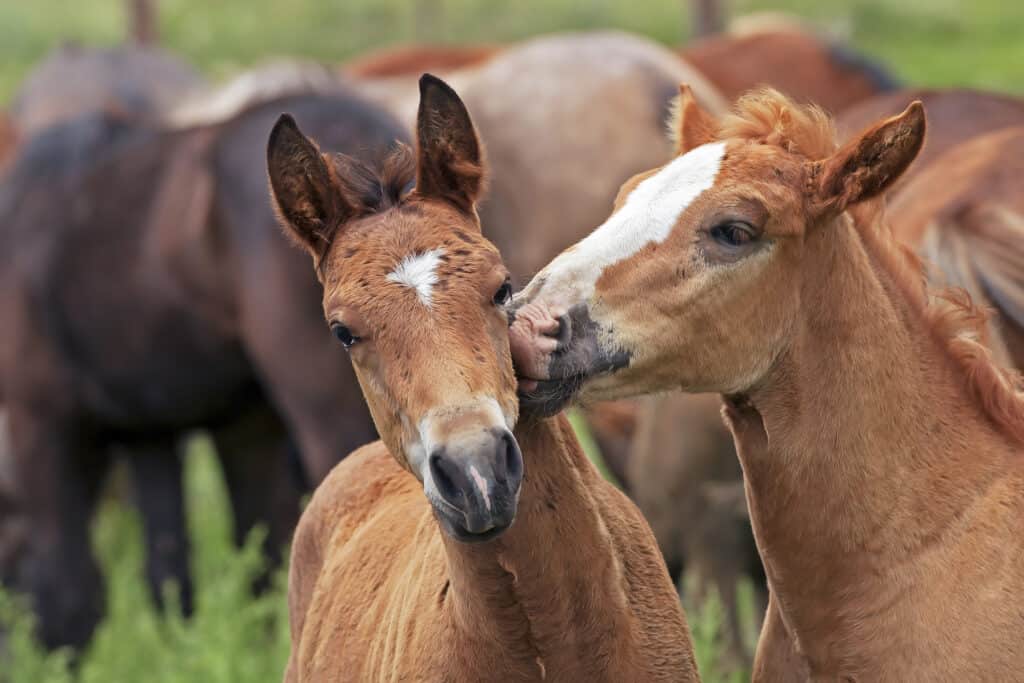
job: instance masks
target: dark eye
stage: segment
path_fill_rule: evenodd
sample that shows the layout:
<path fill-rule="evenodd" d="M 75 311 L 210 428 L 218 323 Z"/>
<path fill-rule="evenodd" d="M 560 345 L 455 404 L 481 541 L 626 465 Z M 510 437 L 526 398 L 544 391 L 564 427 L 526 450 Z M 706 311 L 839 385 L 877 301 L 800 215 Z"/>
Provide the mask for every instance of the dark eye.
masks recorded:
<path fill-rule="evenodd" d="M 359 341 L 359 337 L 353 335 L 349 328 L 341 324 L 333 324 L 331 327 L 332 334 L 337 338 L 346 349 L 350 348 Z"/>
<path fill-rule="evenodd" d="M 492 300 L 496 306 L 503 306 L 508 303 L 512 295 L 512 288 L 510 280 L 506 279 L 496 292 Z"/>
<path fill-rule="evenodd" d="M 747 244 L 755 240 L 756 236 L 753 227 L 746 223 L 737 221 L 731 221 L 723 223 L 717 225 L 711 229 L 710 234 L 717 242 L 730 247 L 739 247 Z"/>

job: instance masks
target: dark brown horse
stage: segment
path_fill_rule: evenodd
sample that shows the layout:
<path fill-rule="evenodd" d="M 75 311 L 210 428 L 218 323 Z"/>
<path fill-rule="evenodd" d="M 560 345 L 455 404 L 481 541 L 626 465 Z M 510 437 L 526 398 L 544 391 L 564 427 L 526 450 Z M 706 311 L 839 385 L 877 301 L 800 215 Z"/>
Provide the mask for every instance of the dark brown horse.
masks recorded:
<path fill-rule="evenodd" d="M 274 120 L 283 109 L 296 112 L 324 143 L 374 162 L 379 151 L 407 135 L 392 118 L 345 91 L 334 95 L 297 96 L 249 107 L 219 123 L 181 130 L 159 130 L 109 112 L 97 112 L 48 129 L 20 148 L 0 193 L 0 390 L 7 408 L 13 456 L 14 513 L 2 521 L 20 546 L 0 551 L 9 561 L 0 571 L 3 583 L 31 594 L 40 618 L 41 637 L 47 645 L 85 643 L 102 609 L 101 581 L 89 550 L 88 524 L 113 445 L 127 445 L 140 472 L 140 502 L 147 527 L 147 572 L 154 589 L 167 579 L 178 580 L 187 606 L 189 586 L 176 441 L 186 429 L 209 427 L 222 460 L 240 537 L 271 508 L 268 548 L 277 549 L 289 538 L 299 508 L 283 454 L 294 443 L 308 479 L 316 483 L 341 456 L 375 436 L 349 364 L 323 326 L 319 286 L 302 257 L 280 237 L 267 196 L 261 147 Z M 296 339 L 302 339 L 302 359 L 291 353 Z"/>

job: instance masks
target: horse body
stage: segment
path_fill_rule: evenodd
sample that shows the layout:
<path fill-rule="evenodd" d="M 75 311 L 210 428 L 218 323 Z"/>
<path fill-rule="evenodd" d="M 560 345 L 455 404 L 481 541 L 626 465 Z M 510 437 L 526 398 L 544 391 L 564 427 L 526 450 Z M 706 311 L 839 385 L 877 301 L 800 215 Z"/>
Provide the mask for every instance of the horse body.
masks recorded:
<path fill-rule="evenodd" d="M 878 198 L 908 167 L 924 143 L 924 113 L 918 102 L 837 149 L 831 122 L 816 109 L 800 107 L 771 90 L 740 99 L 735 114 L 716 122 L 683 90 L 677 136 L 679 155 L 671 164 L 628 181 L 609 221 L 547 266 L 516 299 L 512 339 L 525 404 L 551 411 L 578 392 L 584 398 L 613 398 L 679 386 L 690 392 L 721 392 L 743 469 L 750 514 L 772 595 L 755 663 L 755 680 L 1013 680 L 1024 662 L 1016 641 L 1024 620 L 1020 599 L 1024 576 L 1021 550 L 1024 408 L 1014 375 L 996 365 L 984 343 L 984 317 L 962 293 L 927 290 L 919 261 L 889 233 Z"/>
<path fill-rule="evenodd" d="M 661 557 L 642 517 L 620 492 L 604 481 L 579 449 L 567 420 L 560 418 L 526 421 L 515 430 L 528 469 L 514 526 L 500 538 L 482 545 L 458 543 L 440 533 L 416 481 L 396 465 L 382 443 L 373 444 L 345 459 L 318 490 L 298 529 L 292 567 L 291 593 L 306 597 L 292 601 L 293 653 L 287 681 L 345 680 L 504 681 L 566 680 L 627 681 L 696 680 L 693 662 L 677 646 L 685 630 L 671 606 L 679 601 L 664 575 Z M 342 587 L 366 587 L 342 594 Z"/>
<path fill-rule="evenodd" d="M 245 108 L 221 124 L 165 132 L 103 111 L 42 132 L 21 149 L 0 193 L 0 214 L 4 215 L 0 309 L 7 332 L 0 341 L 0 367 L 10 424 L 17 516 L 33 529 L 3 573 L 7 583 L 34 595 L 44 643 L 84 644 L 101 610 L 102 594 L 88 544 L 87 526 L 113 443 L 129 445 L 138 477 L 140 503 L 147 526 L 148 570 L 155 593 L 168 577 L 179 582 L 186 610 L 191 600 L 176 440 L 186 429 L 212 428 L 236 513 L 236 535 L 241 540 L 256 521 L 269 521 L 267 550 L 273 557 L 288 538 L 298 515 L 297 492 L 287 466 L 287 449 L 298 446 L 306 476 L 317 482 L 342 455 L 375 435 L 348 364 L 338 354 L 322 324 L 318 284 L 275 227 L 258 144 L 282 105 L 301 112 L 326 142 L 370 155 L 404 134 L 387 115 L 346 93 L 295 97 Z M 305 340 L 303 363 L 297 363 L 283 343 L 282 329 Z"/>
<path fill-rule="evenodd" d="M 378 174 L 341 155 L 325 155 L 284 115 L 274 128 L 267 149 L 272 192 L 286 232 L 310 253 L 324 287 L 324 315 L 349 353 L 382 439 L 336 467 L 301 518 L 293 550 L 289 590 L 293 648 L 286 675 L 288 682 L 332 680 L 517 681 L 533 680 L 690 681 L 697 677 L 684 616 L 650 531 L 628 499 L 603 480 L 583 454 L 566 419 L 519 416 L 508 341 L 509 274 L 493 245 L 483 238 L 475 207 L 483 186 L 482 150 L 467 111 L 455 92 L 433 76 L 423 76 L 417 128 L 415 190 L 409 151 L 400 149 Z"/>

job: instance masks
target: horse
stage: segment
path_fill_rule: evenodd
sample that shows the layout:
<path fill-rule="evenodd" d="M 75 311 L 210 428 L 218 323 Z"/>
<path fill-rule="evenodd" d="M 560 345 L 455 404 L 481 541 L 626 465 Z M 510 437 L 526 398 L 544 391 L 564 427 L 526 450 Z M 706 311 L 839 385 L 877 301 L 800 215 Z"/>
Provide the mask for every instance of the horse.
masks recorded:
<path fill-rule="evenodd" d="M 974 302 L 984 305 L 999 314 L 989 321 L 988 344 L 1000 360 L 1018 369 L 1024 369 L 1024 255 L 1020 246 L 1024 225 L 1024 203 L 1019 180 L 1024 169 L 1021 154 L 1024 150 L 1024 121 L 1019 126 L 1002 128 L 970 139 L 949 149 L 902 186 L 889 203 L 888 209 L 898 238 L 916 247 L 930 266 L 929 275 L 932 280 L 954 285 L 967 291 Z"/>
<path fill-rule="evenodd" d="M 426 74 L 421 80 L 416 152 L 403 148 L 377 173 L 347 156 L 322 153 L 288 115 L 280 118 L 268 141 L 267 160 L 271 189 L 285 232 L 309 253 L 324 288 L 324 317 L 352 362 L 382 439 L 352 454 L 319 486 L 296 531 L 289 580 L 292 649 L 285 680 L 534 681 L 696 681 L 697 674 L 685 618 L 652 536 L 639 511 L 588 462 L 564 416 L 538 418 L 518 413 L 505 306 L 511 295 L 510 275 L 493 245 L 483 237 L 476 209 L 485 173 L 481 147 L 465 105 L 446 83 Z"/>
<path fill-rule="evenodd" d="M 326 143 L 370 160 L 407 134 L 392 117 L 342 87 L 333 94 L 280 94 L 270 99 L 235 99 L 236 111 L 225 110 L 222 97 L 211 100 L 220 118 L 206 117 L 191 103 L 194 125 L 168 129 L 103 109 L 46 129 L 22 144 L 0 190 L 0 396 L 9 417 L 15 511 L 3 523 L 28 533 L 0 534 L 21 546 L 0 552 L 9 561 L 0 571 L 4 584 L 30 595 L 38 614 L 40 636 L 46 646 L 84 645 L 103 609 L 102 582 L 90 553 L 88 525 L 114 445 L 126 451 L 134 468 L 146 534 L 147 577 L 158 602 L 164 581 L 177 581 L 186 613 L 191 597 L 177 440 L 191 429 L 209 428 L 225 473 L 239 541 L 258 522 L 268 524 L 265 551 L 273 559 L 290 537 L 299 514 L 297 478 L 303 486 L 317 483 L 344 454 L 377 437 L 349 365 L 337 355 L 319 320 L 320 285 L 280 234 L 266 192 L 266 178 L 259 146 L 282 108 L 297 112 Z M 303 362 L 296 364 L 283 332 L 303 342 Z M 297 449 L 301 473 L 288 465 Z"/>
<path fill-rule="evenodd" d="M 914 252 L 891 236 L 880 197 L 913 161 L 925 139 L 925 116 L 920 102 L 874 125 L 839 148 L 830 117 L 767 89 L 741 98 L 731 116 L 715 120 L 684 92 L 677 126 L 677 158 L 626 182 L 610 220 L 547 265 L 515 299 L 511 340 L 524 407 L 553 411 L 570 399 L 614 398 L 678 387 L 690 392 L 719 392 L 743 469 L 751 519 L 770 588 L 769 606 L 753 669 L 755 681 L 828 680 L 1013 680 L 1024 665 L 1018 634 L 1024 626 L 1024 556 L 1021 545 L 1024 534 L 1024 406 L 1016 375 L 995 364 L 985 344 L 985 316 L 961 290 L 930 289 Z"/>
<path fill-rule="evenodd" d="M 470 107 L 487 152 L 491 170 L 489 190 L 479 205 L 485 235 L 497 245 L 517 284 L 523 283 L 559 251 L 580 238 L 607 212 L 623 179 L 663 161 L 671 153 L 663 131 L 679 81 L 689 81 L 705 107 L 724 113 L 727 101 L 696 70 L 666 48 L 631 34 L 606 31 L 543 36 L 510 46 L 483 61 L 445 75 Z M 612 465 L 625 461 L 633 420 L 631 403 L 588 407 L 588 416 L 605 460 Z M 398 78 L 359 80 L 357 87 L 391 110 L 412 129 L 418 100 L 412 77 L 401 87 L 395 87 Z M 573 211 L 565 212 L 564 197 L 574 196 Z M 518 104 L 531 102 L 528 114 Z"/>
<path fill-rule="evenodd" d="M 793 19 L 767 22 L 754 14 L 730 31 L 703 39 L 677 49 L 680 56 L 699 70 L 730 102 L 756 86 L 770 85 L 798 100 L 815 103 L 833 112 L 839 112 L 861 101 L 896 89 L 899 82 L 881 66 L 838 41 L 825 39 Z"/>
<path fill-rule="evenodd" d="M 340 66 L 340 71 L 343 75 L 357 79 L 385 79 L 397 77 L 416 77 L 425 72 L 447 72 L 479 64 L 489 59 L 502 50 L 504 46 L 492 44 L 448 45 L 416 44 L 403 44 L 369 52 L 349 60 Z"/>
<path fill-rule="evenodd" d="M 896 115 L 915 99 L 922 100 L 929 114 L 928 137 L 914 164 L 889 190 L 888 213 L 898 238 L 915 247 L 933 267 L 929 274 L 931 281 L 965 287 L 974 302 L 988 305 L 1000 314 L 990 322 L 989 345 L 1000 359 L 1024 369 L 1024 309 L 1013 302 L 1020 301 L 1018 231 L 1019 193 L 1012 179 L 1020 171 L 1019 146 L 1006 126 L 1024 124 L 1024 101 L 1013 97 L 970 90 L 910 89 L 874 96 L 842 112 L 837 119 L 841 139 L 850 138 L 881 117 Z M 729 432 L 714 406 L 714 395 L 698 396 L 676 393 L 652 398 L 639 409 L 637 435 L 620 477 L 651 524 L 675 577 L 693 564 L 701 586 L 710 575 L 723 598 L 727 642 L 732 653 L 745 653 L 738 627 L 738 608 L 732 595 L 738 575 L 749 572 L 759 590 L 763 575 L 748 521 L 733 513 L 728 500 L 711 502 L 699 490 L 710 480 L 721 490 L 743 482 Z M 960 191 L 935 193 L 934 187 L 961 187 Z M 985 131 L 1007 129 L 1007 137 Z M 719 532 L 710 536 L 702 531 L 710 526 Z M 711 564 L 719 568 L 713 572 L 702 568 Z"/>
<path fill-rule="evenodd" d="M 836 118 L 840 139 L 849 139 L 880 118 L 896 115 L 911 101 L 920 100 L 926 108 L 929 116 L 929 134 L 917 161 L 893 189 L 895 193 L 952 147 L 979 135 L 1010 126 L 1024 125 L 1024 99 L 1008 95 L 968 89 L 939 89 L 915 88 L 894 91 L 865 100 L 841 112 Z"/>

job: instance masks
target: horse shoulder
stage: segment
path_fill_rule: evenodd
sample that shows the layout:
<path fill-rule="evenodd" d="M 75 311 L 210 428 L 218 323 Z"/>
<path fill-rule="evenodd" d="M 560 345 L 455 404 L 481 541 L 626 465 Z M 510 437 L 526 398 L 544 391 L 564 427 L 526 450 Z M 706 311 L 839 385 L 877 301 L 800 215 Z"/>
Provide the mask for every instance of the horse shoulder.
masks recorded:
<path fill-rule="evenodd" d="M 358 449 L 333 468 L 317 489 L 299 521 L 292 544 L 288 591 L 289 614 L 291 628 L 292 654 L 285 681 L 298 680 L 296 662 L 304 626 L 318 581 L 328 553 L 343 546 L 377 501 L 386 496 L 392 482 L 406 476 L 382 442 L 377 440 Z"/>

